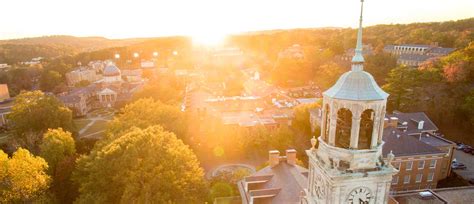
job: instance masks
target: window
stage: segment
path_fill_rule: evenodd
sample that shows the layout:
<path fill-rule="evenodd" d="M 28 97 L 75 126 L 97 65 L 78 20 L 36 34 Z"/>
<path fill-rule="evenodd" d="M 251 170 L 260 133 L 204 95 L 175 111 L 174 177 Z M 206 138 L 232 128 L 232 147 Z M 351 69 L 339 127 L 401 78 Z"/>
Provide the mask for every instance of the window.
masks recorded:
<path fill-rule="evenodd" d="M 425 164 L 425 161 L 423 160 L 419 161 L 418 162 L 418 169 L 423 169 Z"/>
<path fill-rule="evenodd" d="M 427 181 L 429 182 L 433 181 L 434 177 L 434 172 L 430 172 L 428 175 Z"/>
<path fill-rule="evenodd" d="M 431 160 L 430 163 L 430 168 L 435 168 L 436 166 L 437 160 Z"/>
<path fill-rule="evenodd" d="M 400 170 L 400 162 L 394 162 L 393 165 L 397 170 Z"/>
<path fill-rule="evenodd" d="M 404 180 L 404 184 L 406 184 L 410 183 L 410 175 L 405 175 Z"/>
<path fill-rule="evenodd" d="M 394 176 L 392 180 L 392 185 L 394 185 L 398 184 L 398 179 L 399 177 L 398 176 Z"/>
<path fill-rule="evenodd" d="M 414 161 L 410 161 L 406 162 L 406 170 L 412 170 L 413 162 Z"/>
<path fill-rule="evenodd" d="M 420 183 L 422 179 L 422 174 L 417 174 L 416 177 L 416 183 Z"/>

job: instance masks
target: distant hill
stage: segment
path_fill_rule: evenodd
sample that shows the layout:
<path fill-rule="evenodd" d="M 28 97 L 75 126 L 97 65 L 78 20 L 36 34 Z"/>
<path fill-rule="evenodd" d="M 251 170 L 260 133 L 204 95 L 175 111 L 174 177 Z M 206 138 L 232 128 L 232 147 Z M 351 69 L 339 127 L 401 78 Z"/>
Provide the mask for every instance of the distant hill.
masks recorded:
<path fill-rule="evenodd" d="M 49 36 L 17 39 L 5 40 L 0 40 L 0 63 L 14 64 L 22 61 L 26 61 L 32 58 L 37 57 L 56 58 L 54 57 L 71 56 L 79 53 L 95 51 L 113 47 L 121 47 L 128 46 L 143 42 L 148 39 L 143 38 L 129 39 L 109 39 L 102 37 L 84 37 L 64 36 Z"/>
<path fill-rule="evenodd" d="M 109 39 L 102 37 L 79 37 L 60 35 L 55 36 L 48 36 L 29 38 L 16 39 L 6 40 L 0 40 L 0 45 L 5 44 L 37 45 L 58 46 L 71 47 L 81 52 L 84 51 L 90 51 L 112 47 L 119 47 L 131 45 L 137 43 L 142 42 L 146 39 Z"/>

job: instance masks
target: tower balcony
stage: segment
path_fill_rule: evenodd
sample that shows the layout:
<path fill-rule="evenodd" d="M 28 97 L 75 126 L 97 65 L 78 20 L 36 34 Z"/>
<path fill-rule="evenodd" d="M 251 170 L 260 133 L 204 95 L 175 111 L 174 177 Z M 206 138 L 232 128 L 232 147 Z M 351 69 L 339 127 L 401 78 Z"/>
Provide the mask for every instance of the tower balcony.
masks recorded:
<path fill-rule="evenodd" d="M 360 171 L 368 171 L 377 169 L 381 167 L 383 162 L 382 157 L 382 150 L 383 142 L 374 148 L 370 149 L 349 149 L 332 146 L 328 144 L 323 140 L 319 137 L 318 139 L 319 145 L 317 149 L 313 153 L 316 158 L 325 168 L 329 169 L 333 169 L 341 171 L 357 172 Z"/>

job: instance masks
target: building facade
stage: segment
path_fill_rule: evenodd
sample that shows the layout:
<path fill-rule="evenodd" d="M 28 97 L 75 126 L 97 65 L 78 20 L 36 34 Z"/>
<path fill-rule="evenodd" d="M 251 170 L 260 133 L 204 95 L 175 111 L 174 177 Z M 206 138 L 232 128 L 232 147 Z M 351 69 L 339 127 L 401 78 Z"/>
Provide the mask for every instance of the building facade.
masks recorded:
<path fill-rule="evenodd" d="M 101 76 L 97 74 L 95 70 L 86 68 L 87 67 L 81 67 L 73 71 L 66 73 L 66 81 L 69 86 L 74 86 L 78 83 L 82 81 L 85 81 L 94 82 L 101 79 Z"/>
<path fill-rule="evenodd" d="M 440 57 L 445 56 L 449 54 L 455 50 L 454 48 L 446 48 L 440 47 L 436 45 L 428 45 L 406 44 L 400 45 L 389 45 L 385 46 L 384 51 L 398 57 L 397 63 L 409 66 L 416 67 L 424 63 L 429 60 Z"/>

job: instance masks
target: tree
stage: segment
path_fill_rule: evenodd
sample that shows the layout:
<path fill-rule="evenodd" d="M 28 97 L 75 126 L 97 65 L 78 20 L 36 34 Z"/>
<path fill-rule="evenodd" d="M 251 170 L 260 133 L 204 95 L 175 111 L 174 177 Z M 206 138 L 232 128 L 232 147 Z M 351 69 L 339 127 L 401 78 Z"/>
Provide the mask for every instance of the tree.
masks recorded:
<path fill-rule="evenodd" d="M 148 84 L 143 87 L 143 89 L 135 93 L 133 97 L 137 100 L 143 98 L 151 98 L 157 101 L 160 101 L 166 104 L 174 104 L 178 102 L 180 98 L 180 93 L 181 91 L 172 86 L 168 83 L 160 81 L 155 81 Z"/>
<path fill-rule="evenodd" d="M 75 143 L 73 138 L 70 132 L 65 131 L 61 128 L 56 129 L 50 129 L 44 134 L 42 143 L 40 146 L 40 156 L 44 158 L 48 162 L 50 175 L 55 175 L 57 165 L 65 159 L 74 155 L 76 151 L 75 147 Z"/>
<path fill-rule="evenodd" d="M 317 68 L 315 72 L 315 78 L 314 80 L 317 85 L 323 89 L 325 89 L 329 88 L 333 85 L 334 85 L 343 72 L 343 69 L 338 65 L 333 62 L 328 62 Z"/>
<path fill-rule="evenodd" d="M 465 112 L 468 117 L 469 118 L 471 127 L 474 127 L 474 90 L 471 90 L 470 94 L 466 96 L 465 101 L 464 99 L 464 103 L 462 107 L 462 108 Z M 471 130 L 472 132 L 472 129 Z"/>
<path fill-rule="evenodd" d="M 311 132 L 310 116 L 310 112 L 308 112 L 312 109 L 318 108 L 322 105 L 320 105 L 320 100 L 319 102 L 312 104 L 303 104 L 299 105 L 294 108 L 294 114 L 295 118 L 292 122 L 292 127 L 302 133 L 306 134 L 310 134 Z"/>
<path fill-rule="evenodd" d="M 37 157 L 33 155 L 26 149 L 19 148 L 10 159 L 6 154 L 0 150 L 0 202 L 10 203 L 17 202 L 27 202 L 32 201 L 45 193 L 49 186 L 50 178 L 46 172 L 48 166 L 45 160 L 40 157 Z"/>
<path fill-rule="evenodd" d="M 186 125 L 184 115 L 179 109 L 178 107 L 167 105 L 149 98 L 145 99 L 140 99 L 132 103 L 127 105 L 121 110 L 121 114 L 115 117 L 113 121 L 109 124 L 109 131 L 113 135 L 126 130 L 132 127 L 146 128 L 150 126 L 157 125 L 161 125 L 165 130 L 173 132 L 180 137 L 184 137 L 186 130 Z"/>
<path fill-rule="evenodd" d="M 40 84 L 41 89 L 45 91 L 51 91 L 63 81 L 62 77 L 60 73 L 56 71 L 48 70 L 50 71 L 46 71 L 41 75 Z"/>
<path fill-rule="evenodd" d="M 67 131 L 72 132 L 74 129 L 72 118 L 72 112 L 66 107 L 56 98 L 53 96 L 47 95 L 40 91 L 34 91 L 30 92 L 23 92 L 16 97 L 15 103 L 10 114 L 8 116 L 12 125 L 12 129 L 16 134 L 22 143 L 23 143 L 31 150 L 35 150 L 36 146 L 36 142 L 38 142 L 44 132 L 50 128 L 58 128 L 60 127 Z"/>
<path fill-rule="evenodd" d="M 406 66 L 400 66 L 392 70 L 391 70 L 386 81 L 388 82 L 382 88 L 390 94 L 389 101 L 390 105 L 393 110 L 403 110 L 408 107 L 415 102 L 414 99 L 415 92 L 414 89 L 417 85 L 418 82 L 417 79 L 419 76 L 419 71 L 416 69 L 410 68 Z"/>
<path fill-rule="evenodd" d="M 145 129 L 132 128 L 106 143 L 96 146 L 90 155 L 81 157 L 78 161 L 77 169 L 72 178 L 80 185 L 80 195 L 77 203 L 148 203 L 152 202 L 161 203 L 196 203 L 203 198 L 205 190 L 204 174 L 193 151 L 172 133 L 165 131 L 161 126 L 152 126 Z"/>
<path fill-rule="evenodd" d="M 79 81 L 79 82 L 75 84 L 75 87 L 79 88 L 82 87 L 86 87 L 90 85 L 91 83 L 90 81 L 86 80 L 83 80 Z"/>
<path fill-rule="evenodd" d="M 387 76 L 391 69 L 396 68 L 397 66 L 397 58 L 389 54 L 385 53 L 376 53 L 378 54 L 367 56 L 366 58 L 366 62 L 364 66 L 364 69 L 368 72 L 372 74 L 374 78 L 378 83 L 379 84 L 384 84 Z"/>

